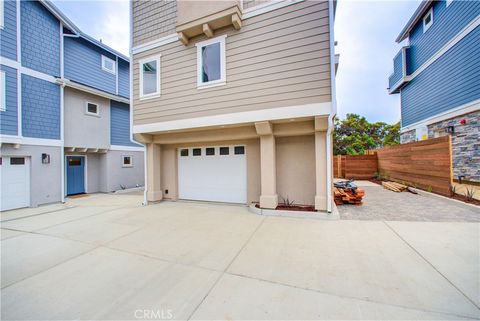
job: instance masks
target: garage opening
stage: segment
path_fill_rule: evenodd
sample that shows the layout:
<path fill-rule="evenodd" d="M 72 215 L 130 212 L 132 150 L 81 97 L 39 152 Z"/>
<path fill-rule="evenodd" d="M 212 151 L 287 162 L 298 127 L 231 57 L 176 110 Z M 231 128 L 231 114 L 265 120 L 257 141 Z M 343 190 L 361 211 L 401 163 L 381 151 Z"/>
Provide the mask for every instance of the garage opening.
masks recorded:
<path fill-rule="evenodd" d="M 234 146 L 212 146 L 200 147 L 180 148 L 178 152 L 178 190 L 180 199 L 236 203 L 245 204 L 247 200 L 247 181 L 246 148 L 242 145 L 236 145 Z"/>

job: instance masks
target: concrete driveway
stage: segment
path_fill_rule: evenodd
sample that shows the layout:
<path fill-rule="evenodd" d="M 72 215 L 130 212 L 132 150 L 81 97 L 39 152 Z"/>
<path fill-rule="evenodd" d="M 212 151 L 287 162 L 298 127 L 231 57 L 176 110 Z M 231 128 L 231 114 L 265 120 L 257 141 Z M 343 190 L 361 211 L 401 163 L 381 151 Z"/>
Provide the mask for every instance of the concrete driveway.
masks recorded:
<path fill-rule="evenodd" d="M 479 251 L 480 227 L 477 223 L 402 222 L 340 220 L 334 221 L 269 217 L 264 217 L 249 213 L 245 207 L 182 202 L 168 202 L 146 207 L 139 205 L 141 197 L 133 195 L 93 195 L 58 205 L 2 213 L 1 270 L 1 320 L 20 319 L 66 320 L 71 319 L 131 320 L 174 319 L 211 320 L 280 319 L 447 319 L 480 318 Z"/>

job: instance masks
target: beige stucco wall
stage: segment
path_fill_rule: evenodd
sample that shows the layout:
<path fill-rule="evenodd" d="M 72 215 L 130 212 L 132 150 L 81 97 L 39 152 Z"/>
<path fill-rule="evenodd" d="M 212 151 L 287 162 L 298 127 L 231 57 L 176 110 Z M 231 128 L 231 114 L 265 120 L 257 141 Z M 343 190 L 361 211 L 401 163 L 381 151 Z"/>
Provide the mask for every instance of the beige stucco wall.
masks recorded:
<path fill-rule="evenodd" d="M 181 0 L 177 2 L 177 25 L 181 25 L 219 12 L 237 5 L 239 6 L 239 0 L 224 0 L 220 1 L 202 0 L 197 0 L 193 1 L 187 0 Z"/>
<path fill-rule="evenodd" d="M 110 100 L 84 92 L 69 88 L 65 88 L 65 96 L 64 101 L 65 109 L 64 114 L 65 124 L 65 147 L 96 148 L 107 149 L 110 145 Z M 98 104 L 99 108 L 99 116 L 86 114 L 86 102 Z"/>
<path fill-rule="evenodd" d="M 315 140 L 314 135 L 307 135 L 309 136 L 281 137 L 276 139 L 276 162 L 277 184 L 277 193 L 279 197 L 279 203 L 281 203 L 287 198 L 297 204 L 306 204 L 310 205 L 314 204 L 315 192 Z"/>
<path fill-rule="evenodd" d="M 226 44 L 226 85 L 201 89 L 197 89 L 197 75 L 196 42 L 206 38 L 200 37 L 193 39 L 187 47 L 178 41 L 133 56 L 133 87 L 134 125 L 245 111 L 327 102 L 331 102 L 328 1 L 308 1 L 295 4 L 244 20 L 242 27 L 238 32 L 231 27 L 216 32 L 215 36 L 227 33 Z M 161 97 L 139 100 L 139 60 L 161 54 Z"/>

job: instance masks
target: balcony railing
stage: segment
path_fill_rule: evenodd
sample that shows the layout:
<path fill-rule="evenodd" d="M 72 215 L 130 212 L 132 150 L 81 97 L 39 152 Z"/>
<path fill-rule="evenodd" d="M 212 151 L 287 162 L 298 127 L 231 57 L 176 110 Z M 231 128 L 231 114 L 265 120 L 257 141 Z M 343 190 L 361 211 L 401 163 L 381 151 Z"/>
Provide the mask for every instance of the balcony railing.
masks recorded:
<path fill-rule="evenodd" d="M 400 89 L 407 83 L 410 81 L 408 66 L 409 56 L 410 52 L 410 48 L 408 46 L 402 48 L 394 58 L 393 61 L 394 69 L 393 73 L 389 76 L 389 93 L 391 94 L 395 93 L 399 93 Z"/>

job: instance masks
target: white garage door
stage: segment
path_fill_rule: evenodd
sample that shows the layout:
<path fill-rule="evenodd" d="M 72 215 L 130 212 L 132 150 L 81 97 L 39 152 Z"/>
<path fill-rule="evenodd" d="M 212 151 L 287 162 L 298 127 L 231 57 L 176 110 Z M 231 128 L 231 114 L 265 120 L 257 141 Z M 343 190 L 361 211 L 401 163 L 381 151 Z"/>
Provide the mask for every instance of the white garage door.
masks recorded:
<path fill-rule="evenodd" d="M 27 207 L 30 205 L 30 177 L 29 172 L 30 170 L 29 157 L 1 157 L 0 173 L 1 187 L 0 193 L 1 195 L 1 201 L 0 208 L 2 211 L 16 208 Z"/>
<path fill-rule="evenodd" d="M 179 199 L 225 202 L 234 203 L 246 203 L 247 185 L 246 154 L 246 150 L 245 146 L 218 146 L 214 147 L 190 148 L 180 148 L 178 152 L 178 169 Z"/>

